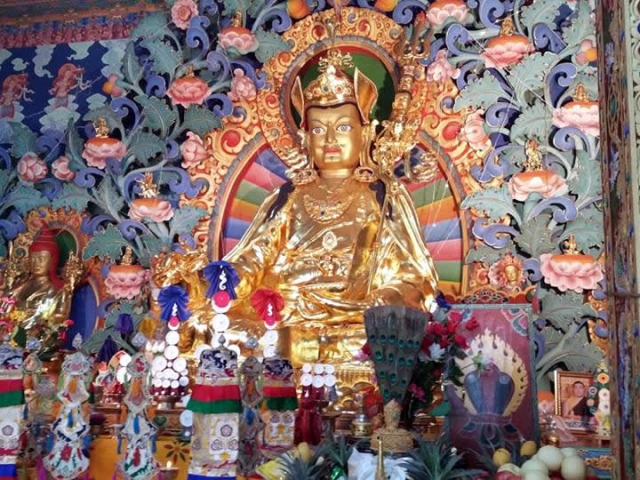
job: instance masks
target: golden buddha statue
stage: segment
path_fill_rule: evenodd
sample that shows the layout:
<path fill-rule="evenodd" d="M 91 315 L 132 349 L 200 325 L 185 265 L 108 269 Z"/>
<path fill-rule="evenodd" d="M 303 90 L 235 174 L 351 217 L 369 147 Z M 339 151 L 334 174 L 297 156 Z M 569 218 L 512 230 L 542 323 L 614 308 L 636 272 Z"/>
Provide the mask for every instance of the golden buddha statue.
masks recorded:
<path fill-rule="evenodd" d="M 224 259 L 233 265 L 241 279 L 236 291 L 237 299 L 230 313 L 232 329 L 259 336 L 264 325 L 256 318 L 249 300 L 253 292 L 261 288 L 275 290 L 283 296 L 285 305 L 281 313 L 279 349 L 297 365 L 318 360 L 333 363 L 350 362 L 364 344 L 363 312 L 374 305 L 403 305 L 430 311 L 435 303 L 437 277 L 430 254 L 425 246 L 414 205 L 405 186 L 372 160 L 371 149 L 376 129 L 369 117 L 377 99 L 377 87 L 356 68 L 353 78 L 344 71 L 351 63 L 350 56 L 329 49 L 327 56 L 320 60 L 318 77 L 303 90 L 299 77 L 295 82 L 291 95 L 293 105 L 301 117 L 300 139 L 304 157 L 295 163 L 300 166 L 290 173 L 291 181 L 272 193 L 263 204 L 242 239 Z"/>
<path fill-rule="evenodd" d="M 28 334 L 31 329 L 44 327 L 54 330 L 68 320 L 74 290 L 80 280 L 83 270 L 82 261 L 72 252 L 63 270 L 63 278 L 59 277 L 57 271 L 60 252 L 53 233 L 44 223 L 38 235 L 28 248 L 28 256 L 19 257 L 15 251 L 9 256 L 5 280 L 6 289 L 5 294 L 10 300 L 6 302 L 4 314 L 16 319 Z"/>

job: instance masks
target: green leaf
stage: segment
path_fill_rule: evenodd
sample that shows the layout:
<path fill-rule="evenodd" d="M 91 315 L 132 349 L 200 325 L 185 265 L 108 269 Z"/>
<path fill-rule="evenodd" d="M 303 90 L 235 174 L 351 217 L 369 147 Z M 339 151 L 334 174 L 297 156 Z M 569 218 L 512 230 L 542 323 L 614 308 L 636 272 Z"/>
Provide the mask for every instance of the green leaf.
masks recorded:
<path fill-rule="evenodd" d="M 585 150 L 578 150 L 576 154 L 576 167 L 568 182 L 569 190 L 577 196 L 577 202 L 588 197 L 600 197 L 602 193 L 601 188 L 601 178 L 600 163 L 590 157 L 590 155 Z"/>
<path fill-rule="evenodd" d="M 144 48 L 148 50 L 153 61 L 154 69 L 158 74 L 168 74 L 173 77 L 175 71 L 182 61 L 181 53 L 173 49 L 169 43 L 159 40 L 143 40 L 140 45 Z"/>
<path fill-rule="evenodd" d="M 135 157 L 140 162 L 146 166 L 148 164 L 148 160 L 165 151 L 165 145 L 161 138 L 151 133 L 142 131 L 137 131 L 131 139 L 127 149 L 127 157 Z"/>
<path fill-rule="evenodd" d="M 140 65 L 139 60 L 135 52 L 135 45 L 133 41 L 130 41 L 127 45 L 122 62 L 122 72 L 124 77 L 127 82 L 133 85 L 137 85 L 142 77 L 143 73 L 143 67 Z"/>
<path fill-rule="evenodd" d="M 4 239 L 2 235 L 0 235 L 0 257 L 2 258 L 6 258 L 7 254 L 7 247 Z"/>
<path fill-rule="evenodd" d="M 558 368 L 558 363 L 562 362 L 569 371 L 582 372 L 594 371 L 598 362 L 602 359 L 603 353 L 594 345 L 590 343 L 587 337 L 589 329 L 585 328 L 580 329 L 575 335 L 565 338 L 568 334 L 559 331 L 551 327 L 544 328 L 545 344 L 545 350 L 550 351 L 563 340 L 563 346 L 553 357 L 546 359 L 545 365 L 545 369 Z"/>
<path fill-rule="evenodd" d="M 579 248 L 584 251 L 594 246 L 602 247 L 604 240 L 604 235 L 602 221 L 602 217 L 590 219 L 588 220 L 582 217 L 578 217 L 577 219 L 568 223 L 558 241 L 562 242 L 568 239 L 570 235 L 573 235 Z"/>
<path fill-rule="evenodd" d="M 118 191 L 115 185 L 110 177 L 105 177 L 96 190 L 95 196 L 95 200 L 98 205 L 102 207 L 105 211 L 109 212 L 113 215 L 119 213 L 124 208 L 125 202 L 124 200 Z"/>
<path fill-rule="evenodd" d="M 184 122 L 182 126 L 183 130 L 191 131 L 203 138 L 209 131 L 222 127 L 222 123 L 220 119 L 216 114 L 201 106 L 190 105 L 185 114 Z"/>
<path fill-rule="evenodd" d="M 11 150 L 10 152 L 13 157 L 18 159 L 22 158 L 25 154 L 31 152 L 35 153 L 37 150 L 37 135 L 29 128 L 25 125 L 19 122 L 10 121 L 9 124 L 13 133 L 12 137 L 13 139 Z"/>
<path fill-rule="evenodd" d="M 202 218 L 207 215 L 207 211 L 201 208 L 192 206 L 183 206 L 175 211 L 174 215 L 170 223 L 170 233 L 169 237 L 172 238 L 176 235 L 182 233 L 191 233 L 198 221 Z"/>
<path fill-rule="evenodd" d="M 246 4 L 244 1 L 236 0 L 222 0 L 224 7 L 222 14 L 225 16 L 230 17 L 237 12 L 240 12 L 244 15 L 246 11 Z"/>
<path fill-rule="evenodd" d="M 137 95 L 134 99 L 138 104 L 142 106 L 144 118 L 143 125 L 147 126 L 152 130 L 160 130 L 161 137 L 165 137 L 171 126 L 176 122 L 178 115 L 176 111 L 168 106 L 165 101 L 156 97 L 148 97 L 144 95 Z"/>
<path fill-rule="evenodd" d="M 33 187 L 20 184 L 10 191 L 4 202 L 5 206 L 13 206 L 22 216 L 26 216 L 28 212 L 37 208 L 50 206 L 50 201 L 39 191 Z"/>
<path fill-rule="evenodd" d="M 520 216 L 514 207 L 513 200 L 506 184 L 499 189 L 489 188 L 475 192 L 464 199 L 461 206 L 465 209 L 473 209 L 487 215 L 492 220 L 497 220 L 506 215 L 510 215 L 515 219 L 517 223 L 521 222 Z"/>
<path fill-rule="evenodd" d="M 141 265 L 146 268 L 150 267 L 152 258 L 167 250 L 169 248 L 162 241 L 154 236 L 146 234 L 144 234 L 139 237 L 143 244 L 143 248 L 137 250 L 138 254 L 138 258 Z"/>
<path fill-rule="evenodd" d="M 527 104 L 526 95 L 528 93 L 537 97 L 539 92 L 543 90 L 545 77 L 550 65 L 557 60 L 558 56 L 550 52 L 541 53 L 540 51 L 527 56 L 518 64 L 512 67 L 509 73 L 509 79 L 511 84 L 514 88 L 516 98 L 523 104 Z"/>
<path fill-rule="evenodd" d="M 467 85 L 461 92 L 454 104 L 454 110 L 458 111 L 468 107 L 485 110 L 496 103 L 501 98 L 508 98 L 508 94 L 503 89 L 498 81 L 489 71 L 485 71 L 483 77 L 476 81 Z"/>
<path fill-rule="evenodd" d="M 591 9 L 587 0 L 579 0 L 577 4 L 569 27 L 564 28 L 562 35 L 563 40 L 567 45 L 569 47 L 580 44 L 584 39 L 595 34 L 594 23 L 591 17 Z"/>
<path fill-rule="evenodd" d="M 65 137 L 66 147 L 65 154 L 70 161 L 69 168 L 74 171 L 78 171 L 85 166 L 83 161 L 82 154 L 84 143 L 78 132 L 76 125 L 72 117 L 69 121 Z M 84 120 L 87 120 L 86 115 Z"/>
<path fill-rule="evenodd" d="M 540 317 L 547 320 L 555 327 L 563 331 L 567 331 L 572 323 L 584 316 L 592 316 L 596 314 L 590 305 L 584 303 L 584 295 L 569 291 L 561 294 L 551 290 L 541 301 L 541 310 Z"/>
<path fill-rule="evenodd" d="M 509 146 L 517 148 L 508 148 L 502 151 L 499 156 L 501 162 L 505 162 L 511 165 L 516 166 L 522 166 L 524 161 L 526 158 L 524 147 L 514 145 Z"/>
<path fill-rule="evenodd" d="M 531 37 L 534 28 L 536 24 L 544 23 L 553 26 L 553 23 L 558 13 L 559 8 L 564 4 L 564 0 L 547 0 L 543 2 L 535 2 L 527 6 L 523 6 L 521 9 L 520 23 L 525 27 Z"/>
<path fill-rule="evenodd" d="M 165 13 L 161 12 L 152 12 L 154 13 L 147 14 L 134 29 L 131 34 L 132 39 L 141 37 L 150 38 L 161 38 L 166 35 L 170 35 L 171 32 L 167 26 L 169 19 Z"/>
<path fill-rule="evenodd" d="M 94 331 L 83 345 L 82 347 L 82 351 L 88 354 L 97 354 L 108 337 L 111 336 L 112 339 L 120 349 L 124 350 L 131 354 L 132 354 L 136 351 L 127 342 L 123 340 L 119 332 L 112 327 L 111 327 L 100 330 Z"/>
<path fill-rule="evenodd" d="M 520 229 L 520 233 L 514 239 L 515 243 L 526 253 L 534 257 L 538 257 L 543 254 L 552 252 L 555 248 L 555 244 L 552 240 L 551 235 L 551 231 L 547 228 L 552 217 L 548 214 L 541 214 L 529 220 L 522 225 Z"/>
<path fill-rule="evenodd" d="M 10 170 L 2 169 L 0 172 L 0 197 L 3 197 L 11 182 L 15 179 L 16 175 L 16 170 Z"/>
<path fill-rule="evenodd" d="M 67 208 L 82 212 L 87 208 L 88 203 L 93 199 L 86 189 L 72 183 L 66 182 L 63 187 L 62 193 L 53 201 L 52 206 L 54 209 Z"/>
<path fill-rule="evenodd" d="M 254 52 L 256 57 L 261 63 L 266 63 L 271 58 L 284 51 L 288 51 L 291 49 L 291 45 L 282 38 L 281 36 L 274 32 L 267 31 L 259 27 L 255 32 L 255 35 L 259 43 L 258 49 Z M 286 8 L 283 4 L 282 9 Z"/>
<path fill-rule="evenodd" d="M 534 138 L 543 144 L 547 144 L 549 135 L 552 127 L 552 115 L 543 102 L 539 101 L 535 101 L 533 105 L 523 108 L 521 113 L 515 121 L 511 129 L 510 137 L 512 141 L 519 139 L 527 139 Z"/>
<path fill-rule="evenodd" d="M 485 244 L 480 244 L 475 246 L 469 250 L 465 259 L 465 263 L 480 262 L 489 265 L 497 262 L 508 253 L 513 253 L 514 249 L 513 241 L 509 240 L 507 246 L 501 249 L 497 249 Z"/>
<path fill-rule="evenodd" d="M 129 242 L 126 240 L 122 234 L 114 225 L 110 224 L 104 230 L 96 232 L 93 237 L 88 243 L 83 252 L 83 259 L 87 260 L 95 256 L 105 259 L 106 258 L 116 261 L 121 258 L 124 248 L 130 246 Z"/>
<path fill-rule="evenodd" d="M 265 4 L 265 0 L 253 0 L 249 2 L 249 6 L 246 12 L 248 16 L 255 18 L 259 15 L 260 11 L 264 8 Z"/>

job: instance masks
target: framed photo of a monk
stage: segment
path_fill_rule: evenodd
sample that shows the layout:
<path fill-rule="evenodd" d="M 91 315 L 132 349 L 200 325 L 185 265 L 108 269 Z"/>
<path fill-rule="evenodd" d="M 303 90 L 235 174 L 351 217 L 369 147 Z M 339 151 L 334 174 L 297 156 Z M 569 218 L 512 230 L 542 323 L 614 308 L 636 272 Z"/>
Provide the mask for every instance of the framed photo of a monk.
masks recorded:
<path fill-rule="evenodd" d="M 582 373 L 562 371 L 555 371 L 555 410 L 557 415 L 562 417 L 569 429 L 578 432 L 586 432 L 595 430 L 596 422 L 590 408 L 588 393 L 593 381 L 593 376 L 589 373 Z"/>

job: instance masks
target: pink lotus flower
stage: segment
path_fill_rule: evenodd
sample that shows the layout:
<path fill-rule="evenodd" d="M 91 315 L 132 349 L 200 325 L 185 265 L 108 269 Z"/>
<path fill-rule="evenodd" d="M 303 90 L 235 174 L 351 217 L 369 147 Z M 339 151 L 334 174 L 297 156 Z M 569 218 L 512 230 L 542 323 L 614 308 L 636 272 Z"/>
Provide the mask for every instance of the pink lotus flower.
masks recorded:
<path fill-rule="evenodd" d="M 434 61 L 429 66 L 427 69 L 427 80 L 439 82 L 450 79 L 456 79 L 460 74 L 460 69 L 455 68 L 447 59 L 447 50 L 439 50 Z"/>
<path fill-rule="evenodd" d="M 509 190 L 513 198 L 516 200 L 524 202 L 531 193 L 538 193 L 545 199 L 550 197 L 561 196 L 567 193 L 568 187 L 564 178 L 555 172 L 547 170 L 537 170 L 518 173 L 511 178 L 509 182 Z"/>
<path fill-rule="evenodd" d="M 129 217 L 134 220 L 141 221 L 146 218 L 154 222 L 161 222 L 166 221 L 172 218 L 174 214 L 171 204 L 167 201 L 156 198 L 140 198 L 132 201 L 129 212 Z"/>
<path fill-rule="evenodd" d="M 107 137 L 95 137 L 90 139 L 86 142 L 81 156 L 86 160 L 88 166 L 94 167 L 105 170 L 107 158 L 112 158 L 120 162 L 124 157 L 126 153 L 126 146 L 119 140 Z"/>
<path fill-rule="evenodd" d="M 431 4 L 427 11 L 426 16 L 429 21 L 432 25 L 439 26 L 446 22 L 449 18 L 453 18 L 463 24 L 468 14 L 468 9 L 465 3 L 460 0 L 438 0 Z"/>
<path fill-rule="evenodd" d="M 598 284 L 604 277 L 601 266 L 590 255 L 578 254 L 567 254 L 555 255 L 548 253 L 540 256 L 541 264 L 540 269 L 546 283 L 557 288 L 561 291 L 573 290 L 577 293 L 581 293 L 585 290 L 591 290 L 597 288 Z"/>
<path fill-rule="evenodd" d="M 256 51 L 259 45 L 259 43 L 255 35 L 246 28 L 238 26 L 232 26 L 222 30 L 222 32 L 218 34 L 218 41 L 221 47 L 225 49 L 225 50 L 232 49 L 236 50 L 239 54 L 244 55 Z"/>
<path fill-rule="evenodd" d="M 575 127 L 588 135 L 599 136 L 600 130 L 599 107 L 597 102 L 573 101 L 553 111 L 553 124 L 561 128 L 568 127 Z"/>
<path fill-rule="evenodd" d="M 580 51 L 576 55 L 576 62 L 580 65 L 585 65 L 589 63 L 597 61 L 597 50 L 592 40 L 583 40 L 580 45 Z"/>
<path fill-rule="evenodd" d="M 66 156 L 62 156 L 55 160 L 52 164 L 52 168 L 54 176 L 60 180 L 65 181 L 70 181 L 74 179 L 76 175 L 75 171 L 70 170 L 69 165 L 70 161 Z"/>
<path fill-rule="evenodd" d="M 149 272 L 145 270 L 139 265 L 113 265 L 110 270 L 105 281 L 107 293 L 117 299 L 132 299 L 140 293 L 142 287 L 149 278 Z"/>
<path fill-rule="evenodd" d="M 177 0 L 171 8 L 171 14 L 173 23 L 179 28 L 183 30 L 188 29 L 191 18 L 198 14 L 198 8 L 196 3 L 192 0 Z"/>
<path fill-rule="evenodd" d="M 256 89 L 252 80 L 248 77 L 247 77 L 242 69 L 234 69 L 234 76 L 231 82 L 231 88 L 228 94 L 229 98 L 233 101 L 250 100 L 254 99 L 256 96 Z"/>
<path fill-rule="evenodd" d="M 519 63 L 524 57 L 535 50 L 534 46 L 529 42 L 528 38 L 522 35 L 507 35 L 494 38 L 488 42 L 487 46 L 482 54 L 487 68 L 504 68 L 510 65 Z"/>
<path fill-rule="evenodd" d="M 193 167 L 198 165 L 209 156 L 205 148 L 202 140 L 199 136 L 192 132 L 187 132 L 187 139 L 182 144 L 180 148 L 183 157 L 182 166 L 185 168 Z"/>
<path fill-rule="evenodd" d="M 187 108 L 191 105 L 201 105 L 206 99 L 211 94 L 212 90 L 204 80 L 194 76 L 186 76 L 177 79 L 172 83 L 166 94 L 174 104 L 181 105 L 185 108 Z"/>
<path fill-rule="evenodd" d="M 467 115 L 464 125 L 459 135 L 459 140 L 468 142 L 471 147 L 475 150 L 481 152 L 488 150 L 491 146 L 491 142 L 489 137 L 484 130 L 484 117 L 483 119 L 484 110 L 478 110 Z"/>
<path fill-rule="evenodd" d="M 34 183 L 39 181 L 46 177 L 48 170 L 47 164 L 41 159 L 34 154 L 30 153 L 26 153 L 19 161 L 17 167 L 18 175 L 21 180 L 27 183 Z"/>

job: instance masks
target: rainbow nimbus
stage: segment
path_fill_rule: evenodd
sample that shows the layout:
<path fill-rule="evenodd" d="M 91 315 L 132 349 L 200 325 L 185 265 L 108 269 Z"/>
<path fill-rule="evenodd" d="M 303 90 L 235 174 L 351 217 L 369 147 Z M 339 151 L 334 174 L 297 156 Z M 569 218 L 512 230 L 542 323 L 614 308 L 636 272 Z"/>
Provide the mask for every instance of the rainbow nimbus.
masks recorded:
<path fill-rule="evenodd" d="M 439 287 L 445 294 L 460 295 L 462 285 L 463 249 L 463 230 L 460 218 L 459 206 L 444 175 L 441 172 L 427 183 L 407 185 L 414 201 L 426 243 L 433 257 L 434 263 L 439 276 Z M 227 191 L 231 199 L 223 225 L 222 254 L 226 254 L 237 244 L 255 216 L 260 205 L 273 190 L 287 181 L 285 174 L 286 167 L 270 149 L 259 152 L 237 181 Z"/>

